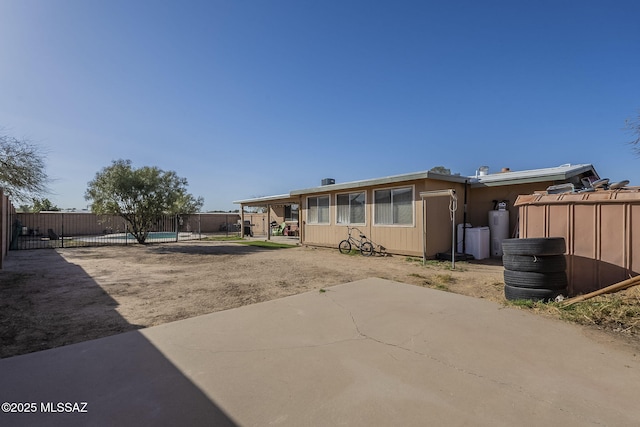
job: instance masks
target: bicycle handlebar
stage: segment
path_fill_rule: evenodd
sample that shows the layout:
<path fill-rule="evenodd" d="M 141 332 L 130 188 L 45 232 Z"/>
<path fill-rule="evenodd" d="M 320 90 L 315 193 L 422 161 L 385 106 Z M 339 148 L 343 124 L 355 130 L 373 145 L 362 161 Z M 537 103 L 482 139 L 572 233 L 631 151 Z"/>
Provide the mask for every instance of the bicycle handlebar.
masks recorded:
<path fill-rule="evenodd" d="M 357 230 L 359 234 L 359 237 L 362 238 L 366 239 L 366 237 L 359 228 L 355 227 L 350 227 L 352 226 L 347 225 L 348 232 L 348 236 L 351 237 L 351 234 L 353 230 Z"/>

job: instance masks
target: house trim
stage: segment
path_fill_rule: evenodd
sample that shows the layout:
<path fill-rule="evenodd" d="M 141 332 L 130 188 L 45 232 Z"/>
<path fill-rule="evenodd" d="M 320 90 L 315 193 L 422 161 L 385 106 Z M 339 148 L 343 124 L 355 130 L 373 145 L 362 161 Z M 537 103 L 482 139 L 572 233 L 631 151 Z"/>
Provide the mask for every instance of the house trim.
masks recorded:
<path fill-rule="evenodd" d="M 375 188 L 371 190 L 372 194 L 371 195 L 372 222 L 372 226 L 380 228 L 384 227 L 387 228 L 414 228 L 416 225 L 415 202 L 416 202 L 415 198 L 416 194 L 415 188 L 415 184 L 410 184 L 408 185 L 402 185 L 390 187 L 385 187 Z M 376 209 L 375 192 L 379 191 L 401 189 L 405 188 L 411 188 L 411 206 L 412 220 L 411 224 L 376 224 L 375 211 Z"/>

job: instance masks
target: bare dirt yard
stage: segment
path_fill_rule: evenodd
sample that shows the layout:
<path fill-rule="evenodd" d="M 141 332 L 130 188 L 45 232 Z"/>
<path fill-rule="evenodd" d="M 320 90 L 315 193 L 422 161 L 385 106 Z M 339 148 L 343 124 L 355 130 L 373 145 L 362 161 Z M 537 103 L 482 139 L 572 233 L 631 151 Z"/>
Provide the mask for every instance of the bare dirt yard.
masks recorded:
<path fill-rule="evenodd" d="M 269 249 L 228 242 L 199 242 L 44 250 L 14 251 L 10 253 L 0 274 L 0 357 L 7 357 L 79 342 L 187 318 L 309 291 L 320 291 L 326 287 L 369 277 L 378 277 L 504 303 L 502 268 L 500 261 L 476 262 L 458 262 L 452 271 L 450 262 L 429 261 L 424 267 L 421 259 L 402 256 L 379 256 L 341 255 L 337 249 L 301 247 L 282 249 Z"/>

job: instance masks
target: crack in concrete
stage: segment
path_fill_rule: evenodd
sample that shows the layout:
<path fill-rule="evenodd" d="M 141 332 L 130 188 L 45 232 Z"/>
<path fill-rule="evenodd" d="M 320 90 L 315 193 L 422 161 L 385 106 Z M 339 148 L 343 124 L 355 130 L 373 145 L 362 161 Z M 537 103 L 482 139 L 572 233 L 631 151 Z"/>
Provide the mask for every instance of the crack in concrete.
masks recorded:
<path fill-rule="evenodd" d="M 278 351 L 308 349 L 325 347 L 347 342 L 369 340 L 385 346 L 390 347 L 416 355 L 430 360 L 447 368 L 468 376 L 474 377 L 480 380 L 487 381 L 501 387 L 505 387 L 528 398 L 545 404 L 554 409 L 563 412 L 567 411 L 552 400 L 546 399 L 540 399 L 540 397 L 529 392 L 521 386 L 511 382 L 501 381 L 464 368 L 436 357 L 431 354 L 419 351 L 405 346 L 409 341 L 413 342 L 414 338 L 420 335 L 425 331 L 426 327 L 413 334 L 406 340 L 399 344 L 390 343 L 374 337 L 363 332 L 353 314 L 348 308 L 341 304 L 328 294 L 323 294 L 346 314 L 349 316 L 357 337 L 341 339 L 323 343 L 303 345 L 266 347 L 234 350 L 211 350 L 197 347 L 187 346 L 171 341 L 171 345 L 182 348 L 193 350 L 206 352 L 213 355 L 220 354 L 231 354 Z M 582 420 L 591 425 L 603 425 L 597 421 L 584 418 L 581 414 L 571 411 L 570 415 Z M 397 361 L 400 361 L 392 353 L 388 353 L 390 357 Z"/>
<path fill-rule="evenodd" d="M 325 343 L 294 346 L 286 346 L 262 347 L 246 349 L 230 350 L 211 350 L 203 348 L 183 345 L 171 342 L 171 345 L 190 350 L 203 351 L 213 355 L 214 354 L 221 354 L 248 353 L 257 352 L 274 351 L 289 350 L 304 349 L 325 347 L 346 342 L 364 340 L 367 338 L 349 338 L 327 342 Z"/>
<path fill-rule="evenodd" d="M 481 380 L 488 381 L 500 387 L 506 387 L 512 390 L 516 393 L 521 394 L 531 399 L 534 399 L 539 402 L 543 402 L 561 412 L 566 410 L 559 406 L 552 401 L 547 399 L 543 399 L 529 392 L 521 386 L 514 383 L 507 382 L 494 379 L 458 366 L 440 359 L 429 354 L 421 352 L 411 348 L 404 347 L 403 344 L 423 333 L 426 328 L 412 335 L 411 337 L 399 344 L 388 343 L 380 339 L 375 338 L 362 332 L 352 312 L 329 295 L 327 295 L 332 302 L 343 310 L 348 314 L 357 333 L 364 339 L 370 340 L 383 345 L 399 349 L 426 358 L 446 367 L 454 370 L 462 374 L 474 377 Z M 570 412 L 571 415 L 582 419 L 590 424 L 599 425 L 603 424 L 593 420 L 584 418 L 581 414 Z M 399 360 L 392 355 L 390 356 L 395 360 Z"/>

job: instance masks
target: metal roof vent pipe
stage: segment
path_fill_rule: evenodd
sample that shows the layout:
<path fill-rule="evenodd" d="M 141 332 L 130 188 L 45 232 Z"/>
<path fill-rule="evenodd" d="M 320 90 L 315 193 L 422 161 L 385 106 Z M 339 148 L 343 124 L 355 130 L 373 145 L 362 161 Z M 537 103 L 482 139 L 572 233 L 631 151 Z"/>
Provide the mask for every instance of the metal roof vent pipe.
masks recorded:
<path fill-rule="evenodd" d="M 322 186 L 331 185 L 335 184 L 335 179 L 331 178 L 324 178 L 323 180 L 322 178 L 321 184 Z"/>
<path fill-rule="evenodd" d="M 478 178 L 480 176 L 485 176 L 487 175 L 489 171 L 489 167 L 487 166 L 480 166 L 476 172 L 476 178 Z"/>

